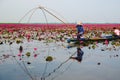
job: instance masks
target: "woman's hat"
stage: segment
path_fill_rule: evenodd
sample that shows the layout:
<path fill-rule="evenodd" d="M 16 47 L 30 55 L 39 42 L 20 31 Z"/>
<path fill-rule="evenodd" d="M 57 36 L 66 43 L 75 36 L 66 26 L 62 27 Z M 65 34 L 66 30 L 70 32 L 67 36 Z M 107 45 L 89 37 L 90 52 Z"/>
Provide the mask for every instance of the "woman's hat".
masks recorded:
<path fill-rule="evenodd" d="M 76 23 L 79 25 L 82 25 L 82 22 L 80 21 Z"/>

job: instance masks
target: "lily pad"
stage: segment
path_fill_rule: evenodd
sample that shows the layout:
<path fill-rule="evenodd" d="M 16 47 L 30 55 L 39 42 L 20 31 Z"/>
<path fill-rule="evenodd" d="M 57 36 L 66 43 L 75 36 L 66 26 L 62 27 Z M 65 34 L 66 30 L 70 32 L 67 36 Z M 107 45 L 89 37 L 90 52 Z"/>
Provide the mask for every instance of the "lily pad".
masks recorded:
<path fill-rule="evenodd" d="M 20 39 L 16 39 L 16 43 L 18 44 L 22 42 Z"/>
<path fill-rule="evenodd" d="M 30 57 L 31 53 L 29 52 L 27 52 L 26 55 L 28 57 Z"/>
<path fill-rule="evenodd" d="M 51 56 L 47 56 L 46 61 L 47 61 L 51 62 L 53 59 L 53 57 Z"/>

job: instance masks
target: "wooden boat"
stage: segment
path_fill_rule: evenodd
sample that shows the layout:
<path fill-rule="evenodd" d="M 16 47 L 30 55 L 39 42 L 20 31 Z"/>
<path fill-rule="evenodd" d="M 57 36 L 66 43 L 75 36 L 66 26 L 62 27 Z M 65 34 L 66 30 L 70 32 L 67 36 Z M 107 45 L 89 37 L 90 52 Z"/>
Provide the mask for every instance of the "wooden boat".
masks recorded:
<path fill-rule="evenodd" d="M 109 43 L 109 41 L 119 40 L 120 38 L 119 36 L 114 37 L 116 36 L 106 36 L 102 38 L 82 38 L 79 40 L 76 38 L 72 38 L 67 40 L 68 45 L 67 48 L 69 48 L 77 46 L 79 47 L 80 46 L 89 46 L 91 44 L 95 44 L 95 42 L 100 43 L 105 43 L 103 44 Z"/>
<path fill-rule="evenodd" d="M 97 41 L 98 42 L 102 42 L 106 40 L 110 41 L 120 39 L 120 37 L 118 36 L 114 37 L 116 36 L 105 36 L 102 38 L 82 38 L 79 40 L 76 38 L 72 38 L 67 40 L 67 43 L 74 42 L 78 42 L 83 41 L 84 42 L 88 42 L 92 41 L 93 42 Z"/>

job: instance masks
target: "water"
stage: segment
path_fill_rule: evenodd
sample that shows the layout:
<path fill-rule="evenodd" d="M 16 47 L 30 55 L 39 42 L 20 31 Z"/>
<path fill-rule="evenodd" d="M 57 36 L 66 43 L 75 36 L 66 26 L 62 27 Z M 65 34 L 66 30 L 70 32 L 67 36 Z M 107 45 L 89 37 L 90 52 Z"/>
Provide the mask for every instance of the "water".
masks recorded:
<path fill-rule="evenodd" d="M 2 45 L 0 45 L 0 80 L 119 80 L 120 78 L 119 73 L 120 75 L 120 52 L 119 47 L 117 51 L 113 50 L 109 51 L 110 50 L 102 51 L 101 52 L 101 48 L 104 47 L 100 44 L 98 45 L 100 46 L 94 49 L 88 49 L 88 47 L 81 48 L 83 49 L 81 50 L 85 52 L 84 53 L 82 57 L 82 61 L 80 62 L 76 61 L 78 60 L 69 59 L 70 55 L 77 56 L 75 52 L 77 51 L 76 47 L 75 47 L 68 49 L 65 46 L 68 44 L 62 42 L 46 44 L 42 42 L 36 41 L 29 42 L 25 41 L 24 42 L 23 44 L 18 44 L 14 43 L 11 45 L 6 44 Z M 17 56 L 19 52 L 19 46 L 22 45 L 23 47 L 23 53 L 21 54 L 25 55 L 20 57 L 18 56 Z M 46 60 L 47 56 L 52 56 L 53 60 L 54 61 L 48 62 Z M 26 53 L 29 52 L 31 53 L 30 57 L 28 57 L 27 58 Z M 3 57 L 3 54 L 7 54 L 10 56 L 8 57 Z M 37 57 L 34 57 L 34 54 L 37 54 Z M 34 48 L 37 48 L 37 50 L 34 50 Z"/>

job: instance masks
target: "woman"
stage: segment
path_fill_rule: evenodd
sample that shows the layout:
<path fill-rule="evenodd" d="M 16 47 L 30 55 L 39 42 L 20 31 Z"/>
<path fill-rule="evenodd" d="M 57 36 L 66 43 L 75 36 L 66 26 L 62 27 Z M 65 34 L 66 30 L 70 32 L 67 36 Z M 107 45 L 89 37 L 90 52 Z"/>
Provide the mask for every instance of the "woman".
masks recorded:
<path fill-rule="evenodd" d="M 82 23 L 83 22 L 78 22 L 76 26 L 77 30 L 77 38 L 79 41 L 81 37 L 84 33 L 84 29 Z"/>

